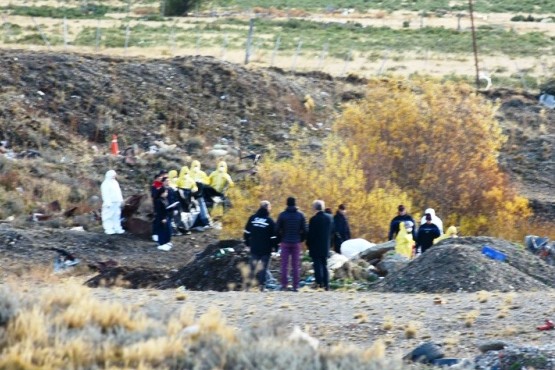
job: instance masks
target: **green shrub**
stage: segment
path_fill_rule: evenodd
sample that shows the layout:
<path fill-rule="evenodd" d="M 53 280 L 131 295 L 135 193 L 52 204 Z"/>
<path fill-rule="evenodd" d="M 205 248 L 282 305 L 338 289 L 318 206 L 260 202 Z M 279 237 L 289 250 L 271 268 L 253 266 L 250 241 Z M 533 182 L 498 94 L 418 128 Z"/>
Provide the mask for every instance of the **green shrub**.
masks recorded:
<path fill-rule="evenodd" d="M 164 0 L 163 11 L 164 16 L 181 16 L 186 15 L 187 12 L 196 8 L 196 6 L 202 1 L 198 0 Z"/>

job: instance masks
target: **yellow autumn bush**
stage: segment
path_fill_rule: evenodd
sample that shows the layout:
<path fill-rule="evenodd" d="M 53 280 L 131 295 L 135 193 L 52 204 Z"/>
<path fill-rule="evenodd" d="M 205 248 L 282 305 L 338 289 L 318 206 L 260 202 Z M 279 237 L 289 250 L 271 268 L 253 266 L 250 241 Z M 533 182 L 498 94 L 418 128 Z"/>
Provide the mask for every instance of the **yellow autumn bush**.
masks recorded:
<path fill-rule="evenodd" d="M 361 161 L 357 148 L 345 146 L 336 137 L 329 137 L 325 143 L 322 155 L 308 156 L 297 149 L 293 149 L 292 158 L 285 160 L 278 160 L 272 155 L 266 157 L 260 166 L 257 179 L 248 181 L 242 186 L 230 190 L 229 195 L 234 206 L 233 212 L 227 212 L 223 219 L 224 229 L 223 237 L 240 237 L 248 216 L 257 210 L 260 200 L 269 200 L 273 206 L 272 214 L 275 218 L 284 209 L 287 197 L 294 196 L 297 200 L 297 206 L 304 212 L 308 219 L 312 214 L 311 205 L 315 199 L 325 200 L 326 206 L 335 210 L 340 203 L 346 203 L 353 237 L 361 237 L 371 240 L 382 240 L 387 237 L 389 219 L 395 214 L 398 204 L 405 204 L 410 208 L 411 203 L 407 194 L 391 182 L 385 181 L 382 187 L 377 182 L 371 192 L 366 191 L 366 179 L 361 167 Z"/>
<path fill-rule="evenodd" d="M 494 116 L 496 107 L 482 99 L 469 85 L 415 78 L 411 80 L 374 80 L 370 82 L 366 98 L 360 102 L 349 105 L 334 125 L 334 133 L 343 139 L 346 145 L 357 147 L 364 155 L 363 167 L 369 189 L 376 180 L 388 179 L 408 193 L 415 204 L 422 210 L 431 206 L 444 220 L 446 225 L 452 224 L 461 225 L 461 233 L 500 236 L 510 239 L 520 239 L 524 231 L 515 229 L 516 220 L 526 221 L 531 214 L 527 200 L 518 195 L 498 166 L 497 158 L 498 152 L 505 139 Z"/>
<path fill-rule="evenodd" d="M 365 99 L 348 105 L 334 124 L 331 135 L 325 140 L 322 151 L 307 155 L 295 147 L 289 160 L 279 160 L 274 156 L 268 156 L 260 166 L 258 177 L 230 194 L 235 209 L 224 217 L 224 237 L 239 237 L 248 216 L 256 210 L 261 199 L 272 201 L 274 218 L 283 208 L 287 196 L 295 196 L 299 207 L 310 217 L 310 205 L 314 199 L 323 199 L 334 211 L 340 203 L 346 203 L 353 236 L 377 242 L 385 240 L 390 219 L 395 215 L 397 204 L 404 204 L 414 216 L 421 216 L 425 208 L 432 207 L 444 221 L 445 226 L 457 225 L 463 235 L 491 235 L 519 241 L 528 230 L 528 220 L 532 213 L 525 198 L 519 196 L 498 166 L 497 156 L 504 139 L 499 125 L 494 116 L 496 108 L 475 93 L 469 85 L 448 82 L 444 83 L 428 79 L 415 78 L 410 80 L 378 79 L 370 81 Z"/>

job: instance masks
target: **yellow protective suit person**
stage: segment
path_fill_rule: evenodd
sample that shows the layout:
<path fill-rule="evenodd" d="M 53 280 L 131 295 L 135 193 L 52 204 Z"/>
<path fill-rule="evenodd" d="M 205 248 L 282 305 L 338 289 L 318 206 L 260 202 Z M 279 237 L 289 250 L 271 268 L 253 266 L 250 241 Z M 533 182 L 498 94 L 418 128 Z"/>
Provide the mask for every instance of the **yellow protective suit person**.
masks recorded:
<path fill-rule="evenodd" d="M 177 186 L 177 174 L 178 174 L 176 170 L 170 170 L 168 173 L 168 178 L 169 186 L 175 189 Z"/>
<path fill-rule="evenodd" d="M 176 182 L 176 186 L 181 189 L 188 189 L 192 191 L 194 193 L 198 191 L 198 188 L 196 184 L 194 179 L 190 176 L 190 172 L 188 167 L 187 166 L 183 166 L 180 171 L 179 176 Z"/>
<path fill-rule="evenodd" d="M 227 187 L 232 187 L 234 184 L 230 176 L 227 172 L 227 165 L 225 161 L 219 161 L 217 169 L 210 174 L 208 184 L 212 187 L 218 192 L 223 194 Z"/>
<path fill-rule="evenodd" d="M 406 257 L 406 258 L 411 259 L 413 255 L 413 248 L 415 244 L 411 233 L 406 230 L 405 222 L 399 222 L 399 231 L 395 239 L 396 244 L 395 245 L 395 249 L 396 253 Z"/>
<path fill-rule="evenodd" d="M 449 238 L 454 238 L 458 237 L 457 234 L 457 228 L 454 226 L 450 226 L 444 234 L 433 240 L 433 244 L 435 244 L 442 240 Z"/>
<path fill-rule="evenodd" d="M 205 172 L 201 170 L 201 165 L 199 161 L 198 160 L 194 160 L 191 164 L 190 175 L 196 182 L 199 182 L 204 184 L 208 184 L 209 179 Z"/>

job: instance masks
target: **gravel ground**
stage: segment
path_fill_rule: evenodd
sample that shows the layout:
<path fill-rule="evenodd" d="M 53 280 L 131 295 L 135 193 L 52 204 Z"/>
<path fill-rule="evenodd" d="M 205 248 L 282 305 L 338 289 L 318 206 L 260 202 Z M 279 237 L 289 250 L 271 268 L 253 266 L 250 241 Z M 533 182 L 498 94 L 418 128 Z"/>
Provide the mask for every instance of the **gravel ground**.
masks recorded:
<path fill-rule="evenodd" d="M 500 340 L 518 345 L 539 346 L 555 342 L 555 331 L 538 331 L 535 326 L 543 324 L 546 318 L 555 318 L 555 292 L 507 293 L 452 293 L 440 295 L 350 292 L 329 292 L 306 290 L 299 292 L 224 292 L 168 290 L 126 290 L 94 289 L 91 294 L 103 301 L 118 301 L 138 306 L 150 316 L 163 319 L 173 313 L 184 304 L 190 304 L 195 307 L 198 316 L 212 306 L 221 310 L 229 323 L 238 328 L 264 325 L 264 320 L 273 315 L 286 316 L 294 324 L 306 329 L 324 345 L 342 342 L 366 348 L 379 338 L 384 339 L 389 354 L 404 354 L 423 341 L 432 341 L 443 344 L 446 356 L 472 358 L 480 353 L 477 346 L 481 341 Z M 406 338 L 413 329 L 415 333 L 413 338 Z"/>

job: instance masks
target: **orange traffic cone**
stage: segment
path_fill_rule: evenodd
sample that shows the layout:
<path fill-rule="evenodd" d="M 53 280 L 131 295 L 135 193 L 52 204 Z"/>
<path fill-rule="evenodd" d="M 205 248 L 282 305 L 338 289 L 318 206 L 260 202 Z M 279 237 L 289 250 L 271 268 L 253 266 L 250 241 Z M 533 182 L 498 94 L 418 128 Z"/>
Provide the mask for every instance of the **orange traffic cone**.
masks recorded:
<path fill-rule="evenodd" d="M 111 146 L 111 154 L 113 155 L 117 155 L 119 154 L 119 150 L 117 138 L 117 135 L 114 134 L 112 139 Z"/>

